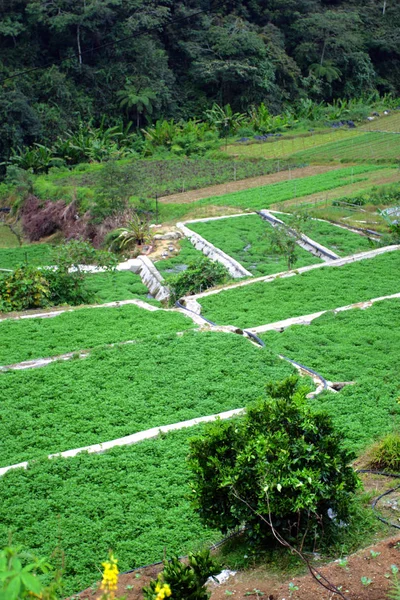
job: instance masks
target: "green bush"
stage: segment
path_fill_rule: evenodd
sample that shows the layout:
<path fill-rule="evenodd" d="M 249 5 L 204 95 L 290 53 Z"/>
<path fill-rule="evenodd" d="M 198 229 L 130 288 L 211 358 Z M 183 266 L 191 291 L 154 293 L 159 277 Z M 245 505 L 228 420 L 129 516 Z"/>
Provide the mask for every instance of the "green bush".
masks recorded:
<path fill-rule="evenodd" d="M 191 263 L 186 270 L 174 276 L 170 277 L 168 281 L 170 289 L 170 303 L 173 304 L 183 296 L 191 294 L 199 293 L 207 289 L 224 282 L 230 277 L 227 269 L 222 264 L 212 261 L 206 257 L 202 257 L 196 261 Z"/>
<path fill-rule="evenodd" d="M 189 464 L 192 471 L 192 496 L 195 507 L 204 523 L 226 532 L 244 524 L 249 527 L 250 534 L 263 542 L 270 534 L 270 528 L 260 517 L 267 520 L 271 519 L 276 529 L 285 535 L 318 534 L 318 529 L 329 523 L 328 508 L 340 520 L 347 519 L 353 494 L 358 485 L 358 477 L 348 464 L 353 455 L 341 448 L 341 437 L 334 429 L 329 415 L 313 412 L 306 401 L 304 388 L 299 387 L 297 376 L 291 376 L 280 383 L 267 385 L 268 397 L 259 400 L 248 408 L 246 415 L 229 421 L 218 421 L 208 426 L 204 436 L 191 441 Z"/>
<path fill-rule="evenodd" d="M 19 311 L 31 308 L 37 308 L 47 306 L 50 302 L 51 293 L 49 282 L 43 272 L 37 268 L 26 265 L 18 268 L 9 275 L 0 278 L 0 311 L 6 312 L 15 311 Z"/>
<path fill-rule="evenodd" d="M 188 557 L 188 564 L 183 563 L 176 556 L 169 561 L 164 561 L 164 569 L 157 579 L 151 581 L 148 587 L 143 588 L 143 591 L 145 600 L 154 600 L 157 598 L 170 596 L 174 600 L 208 600 L 211 594 L 206 589 L 205 584 L 208 578 L 220 572 L 221 568 L 217 562 L 210 555 L 209 549 L 195 554 L 190 553 Z"/>
<path fill-rule="evenodd" d="M 372 450 L 371 466 L 378 469 L 396 471 L 394 472 L 399 472 L 400 468 L 400 433 L 395 432 L 385 436 L 382 440 L 375 445 Z"/>

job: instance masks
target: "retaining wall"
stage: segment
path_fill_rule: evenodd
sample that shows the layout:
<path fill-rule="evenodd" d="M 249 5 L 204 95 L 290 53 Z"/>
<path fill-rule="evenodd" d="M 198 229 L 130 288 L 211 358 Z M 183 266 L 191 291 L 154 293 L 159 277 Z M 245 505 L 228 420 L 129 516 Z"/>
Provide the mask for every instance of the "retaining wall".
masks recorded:
<path fill-rule="evenodd" d="M 188 228 L 185 223 L 177 223 L 177 226 L 191 242 L 195 248 L 214 261 L 222 264 L 226 267 L 233 278 L 253 277 L 254 276 L 237 261 L 199 235 Z"/>

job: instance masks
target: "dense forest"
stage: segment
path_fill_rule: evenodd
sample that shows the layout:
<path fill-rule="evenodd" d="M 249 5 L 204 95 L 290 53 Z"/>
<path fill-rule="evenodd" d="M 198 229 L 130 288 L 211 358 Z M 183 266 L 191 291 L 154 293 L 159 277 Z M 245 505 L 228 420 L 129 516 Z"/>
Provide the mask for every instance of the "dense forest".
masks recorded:
<path fill-rule="evenodd" d="M 81 122 L 104 123 L 108 126 L 121 121 L 141 127 L 159 118 L 186 119 L 202 115 L 215 101 L 221 105 L 230 104 L 234 110 L 245 111 L 253 104 L 265 103 L 272 112 L 277 113 L 290 103 L 306 97 L 316 101 L 365 96 L 374 91 L 397 94 L 400 90 L 400 2 L 392 0 L 213 0 L 0 0 L 1 85 L 0 90 L 0 158 L 6 161 L 12 149 L 34 143 L 51 144 L 57 137 L 78 129 Z"/>

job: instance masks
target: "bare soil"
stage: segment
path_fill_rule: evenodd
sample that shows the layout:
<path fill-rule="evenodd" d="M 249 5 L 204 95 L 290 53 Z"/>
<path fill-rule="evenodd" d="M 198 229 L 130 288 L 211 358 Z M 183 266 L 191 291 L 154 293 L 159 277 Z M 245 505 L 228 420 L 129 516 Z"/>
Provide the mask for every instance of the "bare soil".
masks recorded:
<path fill-rule="evenodd" d="M 214 196 L 219 196 L 237 191 L 241 191 L 287 180 L 319 174 L 344 167 L 346 165 L 340 164 L 341 165 L 308 166 L 308 167 L 292 169 L 290 172 L 287 170 L 267 175 L 249 178 L 237 181 L 229 182 L 186 192 L 166 196 L 159 198 L 159 201 L 168 204 L 172 204 L 179 203 L 179 204 L 196 202 L 196 201 Z"/>

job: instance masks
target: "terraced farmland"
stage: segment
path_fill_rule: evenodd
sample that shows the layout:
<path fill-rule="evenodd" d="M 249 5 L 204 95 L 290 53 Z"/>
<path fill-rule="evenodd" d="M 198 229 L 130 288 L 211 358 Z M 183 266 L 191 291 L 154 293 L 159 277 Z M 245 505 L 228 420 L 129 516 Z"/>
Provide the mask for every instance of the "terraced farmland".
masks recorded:
<path fill-rule="evenodd" d="M 265 222 L 257 215 L 247 215 L 247 216 L 195 223 L 190 223 L 187 227 L 198 233 L 217 247 L 221 249 L 240 263 L 255 276 L 260 276 L 280 272 L 287 269 L 287 262 L 284 257 L 273 253 L 270 248 L 269 235 L 272 230 L 272 226 Z M 299 247 L 297 252 L 298 256 L 296 267 L 319 263 L 321 260 L 305 250 Z"/>
<path fill-rule="evenodd" d="M 292 156 L 308 162 L 314 162 L 316 161 L 320 163 L 332 161 L 349 162 L 394 162 L 399 160 L 400 156 L 400 135 L 395 133 L 369 132 L 371 133 L 365 133 L 335 142 L 332 142 L 319 147 L 297 152 Z"/>
<path fill-rule="evenodd" d="M 326 222 L 313 219 L 308 219 L 303 226 L 303 232 L 312 239 L 328 248 L 332 250 L 337 254 L 342 257 L 361 252 L 370 250 L 376 246 L 376 242 L 373 240 L 344 228 Z M 289 225 L 293 217 L 283 214 L 276 214 L 277 217 Z M 300 266 L 296 264 L 296 267 Z"/>
<path fill-rule="evenodd" d="M 354 382 L 337 394 L 326 393 L 312 402 L 330 413 L 341 430 L 345 433 L 347 442 L 354 450 L 359 451 L 385 433 L 389 432 L 399 423 L 400 407 L 398 400 L 400 381 L 400 299 L 383 300 L 364 310 L 355 309 L 337 314 L 325 314 L 307 326 L 292 326 L 282 333 L 270 332 L 261 335 L 268 348 L 297 360 L 316 370 L 332 381 Z"/>
<path fill-rule="evenodd" d="M 339 267 L 327 266 L 287 278 L 278 278 L 268 283 L 258 282 L 204 297 L 199 300 L 202 306 L 204 316 L 219 324 L 226 324 L 250 328 L 296 316 L 299 316 L 367 300 L 373 298 L 400 292 L 398 274 L 400 267 L 400 251 L 394 251 L 371 258 Z"/>
<path fill-rule="evenodd" d="M 11 371 L 1 374 L 0 407 L 0 467 L 39 457 L 52 453 L 110 440 L 150 428 L 242 407 L 261 394 L 266 381 L 282 378 L 292 371 L 292 367 L 267 352 L 262 352 L 240 336 L 222 333 L 187 333 L 182 336 L 161 333 L 157 338 L 126 346 L 95 350 L 87 358 L 51 364 L 44 368 L 25 371 Z"/>
<path fill-rule="evenodd" d="M 164 547 L 168 555 L 182 555 L 220 539 L 220 534 L 201 525 L 199 517 L 193 512 L 187 497 L 189 490 L 188 472 L 185 461 L 188 450 L 188 438 L 201 432 L 197 429 L 184 430 L 130 447 L 116 448 L 100 455 L 80 455 L 75 458 L 37 461 L 26 471 L 20 469 L 7 473 L 0 481 L 0 503 L 2 507 L 2 517 L 0 525 L 0 541 L 4 546 L 8 543 L 9 531 L 13 531 L 13 543 L 50 556 L 61 543 L 65 555 L 64 568 L 65 594 L 70 595 L 85 588 L 99 578 L 98 568 L 111 547 L 118 558 L 120 571 L 159 561 Z"/>

